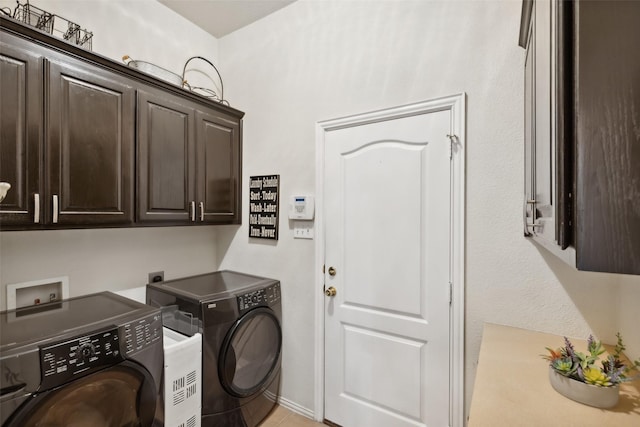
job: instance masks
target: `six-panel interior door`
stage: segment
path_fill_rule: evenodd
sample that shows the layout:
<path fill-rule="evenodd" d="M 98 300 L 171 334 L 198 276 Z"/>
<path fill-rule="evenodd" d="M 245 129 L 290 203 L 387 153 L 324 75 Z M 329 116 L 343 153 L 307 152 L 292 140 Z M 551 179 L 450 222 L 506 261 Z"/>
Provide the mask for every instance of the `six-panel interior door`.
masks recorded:
<path fill-rule="evenodd" d="M 449 133 L 451 126 L 450 110 L 433 112 L 350 126 L 325 132 L 325 289 L 335 288 L 335 295 L 325 297 L 325 419 L 345 427 L 362 427 L 445 426 L 450 424 L 450 290 L 451 170 Z"/>

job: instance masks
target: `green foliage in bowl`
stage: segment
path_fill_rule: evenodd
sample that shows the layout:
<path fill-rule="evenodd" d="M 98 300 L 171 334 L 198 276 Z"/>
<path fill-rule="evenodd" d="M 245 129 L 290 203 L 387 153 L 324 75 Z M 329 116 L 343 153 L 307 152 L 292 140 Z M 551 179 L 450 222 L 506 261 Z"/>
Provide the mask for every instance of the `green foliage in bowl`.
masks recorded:
<path fill-rule="evenodd" d="M 590 335 L 588 339 L 588 353 L 577 352 L 568 338 L 564 337 L 565 346 L 555 350 L 547 347 L 549 354 L 542 356 L 557 373 L 578 381 L 602 387 L 609 387 L 620 383 L 634 380 L 636 377 L 628 375 L 632 369 L 640 367 L 640 359 L 627 364 L 620 359 L 625 348 L 621 334 L 617 333 L 617 343 L 612 354 L 605 359 L 600 360 L 600 356 L 606 351 L 601 342 L 596 340 Z M 601 367 L 597 366 L 597 361 L 601 362 Z"/>

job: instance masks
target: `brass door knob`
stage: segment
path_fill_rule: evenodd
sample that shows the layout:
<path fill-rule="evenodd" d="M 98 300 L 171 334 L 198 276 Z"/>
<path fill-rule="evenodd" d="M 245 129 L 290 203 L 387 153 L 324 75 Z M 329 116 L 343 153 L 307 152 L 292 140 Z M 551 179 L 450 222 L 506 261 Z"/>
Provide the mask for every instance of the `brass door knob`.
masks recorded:
<path fill-rule="evenodd" d="M 329 267 L 328 272 L 330 276 L 335 276 L 336 274 L 336 270 L 333 266 Z"/>
<path fill-rule="evenodd" d="M 332 286 L 328 288 L 324 290 L 324 292 L 327 297 L 331 297 L 335 296 L 337 292 L 335 288 Z"/>

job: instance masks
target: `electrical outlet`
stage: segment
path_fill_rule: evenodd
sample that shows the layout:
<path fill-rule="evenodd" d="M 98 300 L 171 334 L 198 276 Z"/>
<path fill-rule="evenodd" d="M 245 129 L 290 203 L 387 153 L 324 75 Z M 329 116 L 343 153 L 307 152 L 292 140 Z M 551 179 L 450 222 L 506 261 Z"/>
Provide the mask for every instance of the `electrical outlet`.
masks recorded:
<path fill-rule="evenodd" d="M 312 225 L 314 224 L 310 221 L 294 221 L 294 238 L 305 239 L 313 239 L 314 235 Z"/>
<path fill-rule="evenodd" d="M 157 272 L 153 272 L 148 274 L 148 283 L 154 283 L 163 282 L 164 280 L 164 271 L 161 271 Z"/>

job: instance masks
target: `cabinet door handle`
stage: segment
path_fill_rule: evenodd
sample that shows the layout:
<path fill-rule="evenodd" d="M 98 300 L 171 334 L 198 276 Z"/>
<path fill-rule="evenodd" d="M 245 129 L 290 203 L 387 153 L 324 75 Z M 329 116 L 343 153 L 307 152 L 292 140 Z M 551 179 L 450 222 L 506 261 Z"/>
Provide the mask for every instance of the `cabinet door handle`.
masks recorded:
<path fill-rule="evenodd" d="M 196 222 L 195 221 L 196 212 L 195 201 L 192 201 L 190 202 L 191 220 L 192 222 Z"/>
<path fill-rule="evenodd" d="M 34 193 L 34 223 L 39 223 L 40 221 L 40 198 L 38 193 Z"/>
<path fill-rule="evenodd" d="M 55 224 L 56 223 L 58 223 L 58 205 L 59 207 L 58 199 L 58 195 L 54 195 L 52 196 L 53 214 L 53 218 L 52 222 Z"/>
<path fill-rule="evenodd" d="M 200 214 L 200 221 L 203 222 L 204 222 L 204 204 L 203 202 L 199 202 Z"/>

